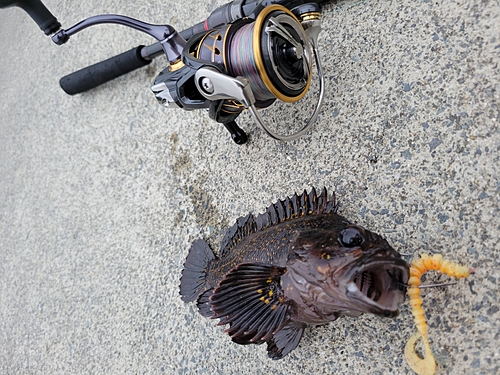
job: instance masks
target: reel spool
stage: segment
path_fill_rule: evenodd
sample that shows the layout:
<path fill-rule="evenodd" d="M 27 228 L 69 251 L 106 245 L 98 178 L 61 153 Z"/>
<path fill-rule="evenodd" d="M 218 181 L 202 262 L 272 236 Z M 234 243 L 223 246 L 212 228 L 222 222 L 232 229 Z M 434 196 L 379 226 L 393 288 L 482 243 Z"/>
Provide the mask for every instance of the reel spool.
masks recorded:
<path fill-rule="evenodd" d="M 255 18 L 243 18 L 191 37 L 183 48 L 181 60 L 171 61 L 171 65 L 158 76 L 152 89 L 160 103 L 166 106 L 173 103 L 185 110 L 207 108 L 212 119 L 225 125 L 231 133 L 234 141 L 242 145 L 246 140 L 246 136 L 233 120 L 245 109 L 249 110 L 257 123 L 274 139 L 286 141 L 295 139 L 305 133 L 316 120 L 323 100 L 324 88 L 324 78 L 316 46 L 320 28 L 320 9 L 317 3 L 299 5 L 291 11 L 283 6 L 275 4 L 263 7 Z M 287 103 L 297 102 L 305 96 L 311 84 L 313 72 L 313 57 L 318 70 L 319 84 L 319 98 L 312 116 L 301 130 L 289 135 L 277 134 L 267 127 L 258 110 L 268 107 L 277 99 Z"/>
<path fill-rule="evenodd" d="M 276 98 L 288 103 L 296 102 L 305 95 L 310 85 L 312 73 L 311 54 L 309 39 L 299 21 L 292 13 L 282 6 L 274 5 L 264 9 L 256 20 L 242 20 L 211 31 L 200 40 L 195 56 L 199 59 L 221 64 L 229 75 L 235 77 L 242 76 L 248 80 L 259 108 L 268 107 Z"/>

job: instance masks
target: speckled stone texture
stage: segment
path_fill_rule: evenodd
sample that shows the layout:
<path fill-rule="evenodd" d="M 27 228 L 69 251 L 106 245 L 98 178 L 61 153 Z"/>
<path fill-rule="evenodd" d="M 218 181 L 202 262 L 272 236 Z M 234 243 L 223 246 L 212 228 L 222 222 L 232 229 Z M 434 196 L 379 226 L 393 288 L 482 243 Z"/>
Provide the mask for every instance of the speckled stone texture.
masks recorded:
<path fill-rule="evenodd" d="M 146 35 L 118 26 L 99 26 L 72 37 L 67 45 L 56 47 L 20 9 L 0 10 L 0 374 L 412 374 L 403 357 L 404 345 L 415 329 L 408 303 L 402 304 L 400 316 L 390 321 L 367 315 L 307 330 L 299 347 L 282 361 L 268 361 L 264 346 L 237 346 L 215 322 L 198 314 L 194 305 L 181 302 L 178 290 L 181 269 L 192 240 L 203 236 L 216 246 L 222 231 L 247 212 L 262 212 L 270 203 L 311 186 L 327 187 L 338 194 L 341 215 L 385 236 L 409 260 L 425 252 L 443 254 L 445 258 L 477 268 L 476 274 L 452 287 L 423 291 L 431 344 L 437 357 L 438 374 L 500 374 L 500 306 L 499 117 L 500 5 L 498 0 L 442 0 L 358 1 L 333 1 L 325 7 L 319 45 L 323 59 L 327 86 L 324 106 L 313 131 L 296 141 L 282 144 L 267 137 L 246 112 L 238 123 L 249 132 L 250 140 L 244 147 L 232 144 L 224 127 L 211 121 L 204 111 L 169 110 L 158 105 L 150 90 L 154 78 L 165 65 L 165 58 L 158 58 L 149 66 L 82 95 L 68 96 L 58 87 L 59 77 L 138 45 L 154 42 Z M 103 13 L 121 13 L 153 23 L 168 23 L 180 30 L 202 20 L 223 1 L 135 1 L 125 0 L 73 2 L 48 0 L 44 1 L 66 28 L 88 16 Z M 316 92 L 308 100 L 292 105 L 276 105 L 262 113 L 270 124 L 308 118 Z M 448 278 L 428 273 L 426 282 L 442 282 Z"/>

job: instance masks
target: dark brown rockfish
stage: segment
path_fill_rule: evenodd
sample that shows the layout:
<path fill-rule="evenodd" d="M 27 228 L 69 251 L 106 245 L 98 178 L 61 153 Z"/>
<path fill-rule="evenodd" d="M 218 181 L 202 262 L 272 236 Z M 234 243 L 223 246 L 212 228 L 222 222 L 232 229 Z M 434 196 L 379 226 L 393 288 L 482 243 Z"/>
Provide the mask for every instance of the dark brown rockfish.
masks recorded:
<path fill-rule="evenodd" d="M 241 344 L 261 344 L 266 342 L 269 358 L 281 359 L 297 346 L 307 325 L 317 325 L 336 320 L 341 315 L 357 316 L 363 313 L 371 313 L 386 317 L 395 317 L 398 313 L 398 305 L 403 301 L 405 293 L 404 285 L 408 281 L 409 273 L 408 265 L 394 249 L 380 236 L 351 223 L 338 214 L 334 194 L 329 200 L 325 188 L 319 196 L 313 188 L 309 194 L 295 195 L 270 206 L 265 213 L 257 216 L 250 214 L 237 220 L 236 224 L 228 230 L 221 244 L 220 256 L 216 257 L 206 242 L 201 239 L 193 242 L 185 263 L 180 286 L 180 292 L 185 302 L 196 301 L 201 315 L 220 319 L 219 325 L 229 324 L 228 333 L 234 342 Z"/>

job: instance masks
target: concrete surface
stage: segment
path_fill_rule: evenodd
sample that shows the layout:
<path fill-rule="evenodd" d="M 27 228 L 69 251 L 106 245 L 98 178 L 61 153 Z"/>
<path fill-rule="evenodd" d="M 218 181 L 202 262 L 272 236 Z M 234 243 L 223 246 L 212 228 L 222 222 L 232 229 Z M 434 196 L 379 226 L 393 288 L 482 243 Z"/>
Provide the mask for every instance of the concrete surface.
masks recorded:
<path fill-rule="evenodd" d="M 166 62 L 160 57 L 152 65 L 85 94 L 69 97 L 58 86 L 59 77 L 152 39 L 120 26 L 100 26 L 82 33 L 60 48 L 54 45 L 20 9 L 0 10 L 0 374 L 412 374 L 403 357 L 403 347 L 415 329 L 407 302 L 396 320 L 385 320 L 370 316 L 342 319 L 333 324 L 307 330 L 299 347 L 283 361 L 268 361 L 264 346 L 237 346 L 214 321 L 199 316 L 193 304 L 185 305 L 178 296 L 179 275 L 191 241 L 202 236 L 216 243 L 221 232 L 243 214 L 263 211 L 271 202 L 313 185 L 337 191 L 342 215 L 384 235 L 409 260 L 425 252 L 437 252 L 454 261 L 478 268 L 476 274 L 452 287 L 423 292 L 431 342 L 438 362 L 438 374 L 499 374 L 500 221 L 499 214 L 500 164 L 499 100 L 500 6 L 498 1 L 406 0 L 333 1 L 325 8 L 319 46 L 323 56 L 327 88 L 325 103 L 316 126 L 308 135 L 287 144 L 269 139 L 244 113 L 239 123 L 250 132 L 251 141 L 242 147 L 231 143 L 224 127 L 210 121 L 205 113 L 162 109 L 148 88 Z M 224 1 L 136 1 L 126 0 L 75 2 L 47 0 L 46 4 L 66 27 L 98 13 L 122 13 L 154 23 L 169 23 L 181 30 L 202 19 Z M 307 103 L 274 106 L 263 113 L 269 121 L 307 117 L 311 113 Z M 426 281 L 447 280 L 432 274 Z"/>

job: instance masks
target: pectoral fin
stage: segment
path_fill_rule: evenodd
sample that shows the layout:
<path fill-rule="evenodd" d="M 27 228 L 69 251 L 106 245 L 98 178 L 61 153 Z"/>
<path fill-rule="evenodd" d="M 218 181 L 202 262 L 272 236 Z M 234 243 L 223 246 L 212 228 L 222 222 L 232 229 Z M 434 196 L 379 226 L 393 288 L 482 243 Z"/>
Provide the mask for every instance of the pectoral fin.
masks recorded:
<path fill-rule="evenodd" d="M 288 322 L 288 304 L 284 298 L 280 283 L 281 276 L 286 272 L 285 268 L 255 263 L 246 263 L 239 265 L 228 273 L 215 290 L 210 298 L 210 304 L 214 313 L 213 318 L 220 318 L 219 325 L 229 324 L 231 326 L 226 331 L 232 338 L 234 342 L 241 344 L 260 344 L 268 340 Z"/>

